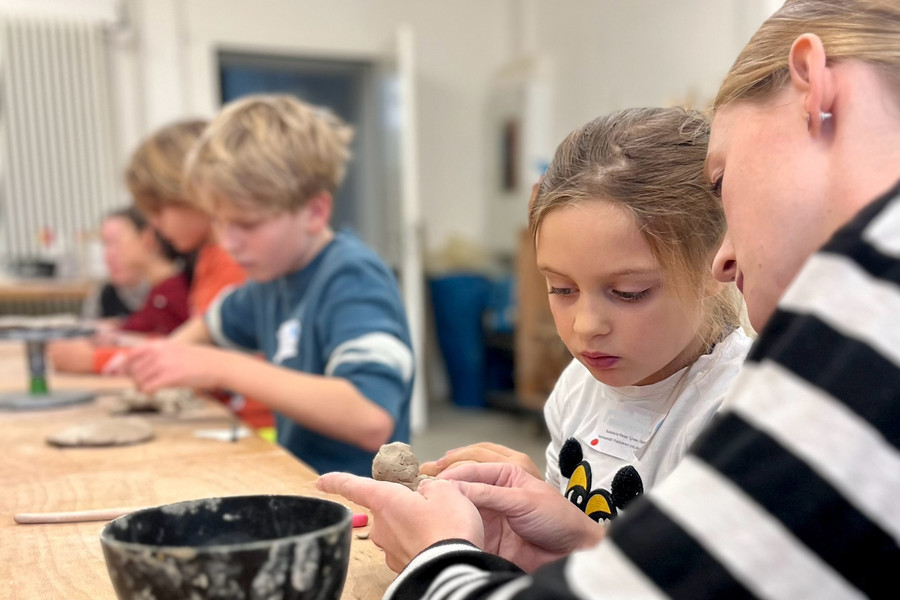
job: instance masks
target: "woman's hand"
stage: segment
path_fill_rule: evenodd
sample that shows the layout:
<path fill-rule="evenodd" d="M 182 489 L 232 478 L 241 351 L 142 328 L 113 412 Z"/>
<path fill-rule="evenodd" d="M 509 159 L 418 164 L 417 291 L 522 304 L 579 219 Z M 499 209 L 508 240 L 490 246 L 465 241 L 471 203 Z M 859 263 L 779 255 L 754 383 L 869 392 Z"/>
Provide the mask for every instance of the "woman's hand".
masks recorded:
<path fill-rule="evenodd" d="M 555 489 L 543 481 L 532 476 L 520 467 L 506 463 L 488 463 L 484 464 L 463 464 L 441 473 L 440 478 L 453 481 L 456 486 L 480 511 L 484 528 L 484 549 L 507 559 L 529 572 L 546 563 L 567 555 L 577 550 L 594 546 L 601 541 L 605 533 L 604 527 L 591 519 Z"/>
<path fill-rule="evenodd" d="M 444 456 L 436 461 L 423 463 L 420 467 L 420 472 L 426 475 L 436 476 L 443 471 L 454 465 L 465 463 L 487 463 L 496 462 L 517 465 L 534 477 L 542 480 L 542 475 L 533 461 L 525 454 L 511 449 L 503 445 L 487 442 L 479 443 L 448 451 Z"/>
<path fill-rule="evenodd" d="M 464 539 L 481 548 L 484 542 L 484 533 L 478 510 L 450 482 L 438 480 L 427 480 L 420 483 L 418 491 L 414 492 L 402 485 L 365 478 L 345 473 L 327 473 L 318 479 L 317 488 L 324 492 L 338 494 L 357 504 L 367 507 L 373 512 L 373 523 L 369 536 L 376 545 L 384 550 L 388 567 L 399 573 L 416 555 L 433 544 L 446 539 Z"/>

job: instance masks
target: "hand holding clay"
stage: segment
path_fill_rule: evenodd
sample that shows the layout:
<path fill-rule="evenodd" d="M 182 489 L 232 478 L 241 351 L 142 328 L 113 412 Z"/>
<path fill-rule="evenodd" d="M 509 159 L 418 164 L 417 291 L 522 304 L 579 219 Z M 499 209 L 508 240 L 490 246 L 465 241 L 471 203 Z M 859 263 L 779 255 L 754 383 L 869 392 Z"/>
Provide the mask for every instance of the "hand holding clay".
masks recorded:
<path fill-rule="evenodd" d="M 440 460 L 423 463 L 420 468 L 421 473 L 428 475 L 435 476 L 451 466 L 466 463 L 508 463 L 520 466 L 531 475 L 539 479 L 543 479 L 541 472 L 529 456 L 502 445 L 489 442 L 483 442 L 448 451 Z"/>
<path fill-rule="evenodd" d="M 374 517 L 369 539 L 385 551 L 385 559 L 388 567 L 399 573 L 417 554 L 437 542 L 448 539 L 465 539 L 482 548 L 484 539 L 481 518 L 477 509 L 449 482 L 432 479 L 423 482 L 417 493 L 394 483 L 369 479 L 345 473 L 331 473 L 320 476 L 316 487 L 323 492 L 339 494 L 355 503 L 370 508 Z"/>
<path fill-rule="evenodd" d="M 532 476 L 520 467 L 507 463 L 495 463 L 477 464 L 461 464 L 440 474 L 439 479 L 451 480 L 457 487 L 478 509 L 483 519 L 485 550 L 507 559 L 529 572 L 546 563 L 567 555 L 577 550 L 594 546 L 601 541 L 605 533 L 604 527 L 594 521 L 546 482 Z"/>

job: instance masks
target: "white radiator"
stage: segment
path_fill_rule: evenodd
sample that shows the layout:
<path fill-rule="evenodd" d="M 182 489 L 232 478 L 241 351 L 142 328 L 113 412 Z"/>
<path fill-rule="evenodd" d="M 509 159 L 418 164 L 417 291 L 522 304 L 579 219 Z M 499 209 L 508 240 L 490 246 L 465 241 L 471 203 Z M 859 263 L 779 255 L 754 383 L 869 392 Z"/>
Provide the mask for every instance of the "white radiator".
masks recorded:
<path fill-rule="evenodd" d="M 0 250 L 8 262 L 46 257 L 49 231 L 56 240 L 55 251 L 69 261 L 83 246 L 85 235 L 96 230 L 103 214 L 117 205 L 118 175 L 116 171 L 110 85 L 108 80 L 107 49 L 103 23 L 0 15 Z"/>

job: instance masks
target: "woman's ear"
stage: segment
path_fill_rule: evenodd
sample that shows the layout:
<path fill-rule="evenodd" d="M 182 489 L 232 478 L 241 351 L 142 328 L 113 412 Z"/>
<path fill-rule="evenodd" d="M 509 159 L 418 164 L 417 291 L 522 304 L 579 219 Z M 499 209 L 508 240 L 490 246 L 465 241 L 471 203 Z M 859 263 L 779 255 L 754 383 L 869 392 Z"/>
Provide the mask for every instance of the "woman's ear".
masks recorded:
<path fill-rule="evenodd" d="M 832 73 L 828 65 L 824 46 L 818 35 L 807 33 L 798 37 L 792 45 L 788 59 L 792 87 L 803 97 L 803 108 L 810 132 L 817 136 L 821 134 L 823 124 L 832 117 L 832 108 L 834 104 L 834 85 Z"/>

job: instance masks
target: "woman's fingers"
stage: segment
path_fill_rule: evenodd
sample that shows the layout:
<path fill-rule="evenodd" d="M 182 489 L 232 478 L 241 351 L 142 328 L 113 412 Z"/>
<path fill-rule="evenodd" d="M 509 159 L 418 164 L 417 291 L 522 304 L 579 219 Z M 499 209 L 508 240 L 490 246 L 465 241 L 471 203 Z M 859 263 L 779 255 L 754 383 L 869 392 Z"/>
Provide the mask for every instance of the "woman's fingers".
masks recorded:
<path fill-rule="evenodd" d="M 455 465 L 442 472 L 438 478 L 481 483 L 500 486 L 515 486 L 519 478 L 525 477 L 535 479 L 519 466 L 508 463 L 495 462 L 489 463 L 473 463 Z"/>
<path fill-rule="evenodd" d="M 514 488 L 506 488 L 483 483 L 473 483 L 465 481 L 454 481 L 453 485 L 480 510 L 491 510 L 503 514 L 507 514 L 514 508 L 518 507 L 521 502 L 521 492 Z"/>
<path fill-rule="evenodd" d="M 320 491 L 337 494 L 355 503 L 373 510 L 378 510 L 398 494 L 413 493 L 405 486 L 383 482 L 346 473 L 335 472 L 321 475 L 315 485 Z"/>

